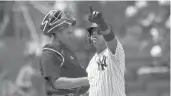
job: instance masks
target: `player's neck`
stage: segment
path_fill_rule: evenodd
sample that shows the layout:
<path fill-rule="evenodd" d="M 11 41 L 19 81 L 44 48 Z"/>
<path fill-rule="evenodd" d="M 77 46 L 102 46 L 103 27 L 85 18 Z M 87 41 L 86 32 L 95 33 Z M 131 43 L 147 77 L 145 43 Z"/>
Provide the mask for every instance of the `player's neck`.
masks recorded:
<path fill-rule="evenodd" d="M 58 46 L 62 46 L 64 48 L 68 50 L 73 51 L 73 49 L 70 45 L 64 44 L 57 39 L 55 39 L 51 42 L 54 44 Z"/>
<path fill-rule="evenodd" d="M 106 44 L 103 44 L 101 45 L 97 47 L 96 46 L 96 50 L 97 54 L 99 54 L 105 50 L 106 48 Z"/>
<path fill-rule="evenodd" d="M 53 39 L 52 43 L 58 46 L 59 44 L 60 46 L 60 44 L 59 40 Z"/>

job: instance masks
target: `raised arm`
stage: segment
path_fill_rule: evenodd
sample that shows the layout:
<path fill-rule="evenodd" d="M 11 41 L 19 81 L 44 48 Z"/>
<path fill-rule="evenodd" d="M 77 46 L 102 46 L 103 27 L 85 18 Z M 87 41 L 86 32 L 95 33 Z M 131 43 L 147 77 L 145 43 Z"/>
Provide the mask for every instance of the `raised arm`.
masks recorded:
<path fill-rule="evenodd" d="M 105 22 L 103 23 L 106 24 L 108 27 L 109 28 L 104 31 L 102 31 L 103 36 L 106 42 L 107 46 L 112 52 L 114 55 L 117 47 L 117 43 L 118 43 L 116 39 L 113 31 L 111 26 L 109 25 Z M 102 26 L 103 26 L 103 25 L 102 24 Z"/>
<path fill-rule="evenodd" d="M 90 22 L 95 23 L 98 25 L 101 30 L 101 32 L 106 42 L 107 46 L 112 52 L 114 55 L 115 53 L 115 52 L 117 45 L 117 41 L 115 37 L 114 33 L 111 26 L 108 24 L 106 22 L 103 17 L 101 12 L 95 11 L 94 12 L 92 6 L 89 6 L 90 11 L 89 20 Z"/>

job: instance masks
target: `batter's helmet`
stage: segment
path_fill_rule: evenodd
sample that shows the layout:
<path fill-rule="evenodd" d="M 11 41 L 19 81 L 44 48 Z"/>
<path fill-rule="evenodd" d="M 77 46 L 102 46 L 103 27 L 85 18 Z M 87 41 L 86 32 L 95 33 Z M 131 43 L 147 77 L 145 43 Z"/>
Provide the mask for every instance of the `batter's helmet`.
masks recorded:
<path fill-rule="evenodd" d="M 98 25 L 96 23 L 92 23 L 92 25 L 91 26 L 87 28 L 88 35 L 88 39 L 90 44 L 92 43 L 91 37 L 93 33 L 93 32 L 97 32 L 100 36 L 101 34 L 100 29 Z"/>
<path fill-rule="evenodd" d="M 53 10 L 51 10 L 44 18 L 41 24 L 40 30 L 41 29 L 45 35 L 49 35 L 53 33 L 55 33 L 55 32 L 68 27 L 70 26 L 74 26 L 76 23 L 76 19 L 74 18 L 73 17 L 70 13 L 69 11 Z"/>
<path fill-rule="evenodd" d="M 91 26 L 87 28 L 88 34 L 90 36 L 91 36 L 93 32 L 98 31 L 99 31 L 98 34 L 99 32 L 100 34 L 100 29 L 96 23 L 92 23 L 92 25 Z"/>

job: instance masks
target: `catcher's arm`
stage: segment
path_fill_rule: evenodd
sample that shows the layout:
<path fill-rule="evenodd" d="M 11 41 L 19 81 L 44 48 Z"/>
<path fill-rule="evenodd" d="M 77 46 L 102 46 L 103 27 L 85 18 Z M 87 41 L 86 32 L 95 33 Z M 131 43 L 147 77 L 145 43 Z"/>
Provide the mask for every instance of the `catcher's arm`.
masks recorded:
<path fill-rule="evenodd" d="M 60 77 L 60 78 L 54 81 L 53 83 L 56 89 L 64 89 L 77 88 L 83 86 L 88 86 L 89 84 L 87 77 L 76 78 L 72 78 Z"/>
<path fill-rule="evenodd" d="M 106 42 L 107 46 L 112 52 L 114 55 L 115 51 L 115 50 L 117 46 L 117 41 L 115 37 L 114 33 L 111 26 L 108 24 L 106 22 L 103 17 L 101 12 L 95 11 L 94 12 L 92 6 L 89 6 L 90 11 L 89 20 L 90 22 L 95 23 L 98 25 L 101 30 L 101 32 Z"/>
<path fill-rule="evenodd" d="M 53 88 L 58 89 L 64 89 L 77 88 L 83 86 L 88 86 L 89 84 L 87 77 L 78 78 L 74 78 L 60 77 L 60 68 L 61 60 L 58 59 L 54 56 L 57 54 L 51 53 L 44 53 L 42 54 L 41 63 L 42 69 L 42 73 L 45 78 L 45 79 L 49 81 Z"/>

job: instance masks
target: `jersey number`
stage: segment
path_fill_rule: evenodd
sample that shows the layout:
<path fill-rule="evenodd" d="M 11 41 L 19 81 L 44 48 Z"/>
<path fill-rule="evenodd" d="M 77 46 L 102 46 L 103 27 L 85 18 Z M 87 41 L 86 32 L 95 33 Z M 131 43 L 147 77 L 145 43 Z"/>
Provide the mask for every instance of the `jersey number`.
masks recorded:
<path fill-rule="evenodd" d="M 105 67 L 107 67 L 106 60 L 107 57 L 105 56 L 103 56 L 103 59 L 98 61 L 97 64 L 98 64 L 98 68 L 102 70 L 105 70 L 104 66 Z"/>

